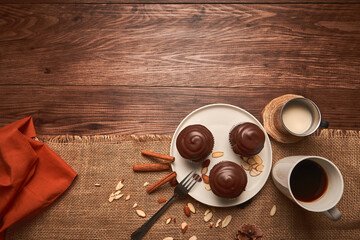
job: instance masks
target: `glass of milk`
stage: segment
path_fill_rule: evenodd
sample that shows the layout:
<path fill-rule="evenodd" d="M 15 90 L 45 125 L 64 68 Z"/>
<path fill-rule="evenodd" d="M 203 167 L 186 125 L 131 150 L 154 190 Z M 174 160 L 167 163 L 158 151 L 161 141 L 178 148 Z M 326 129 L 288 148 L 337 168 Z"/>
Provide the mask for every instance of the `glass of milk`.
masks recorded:
<path fill-rule="evenodd" d="M 300 98 L 294 98 L 285 103 L 282 108 L 280 116 L 283 127 L 291 134 L 297 136 L 307 136 L 315 132 L 319 127 L 326 128 L 328 127 L 329 123 L 321 119 L 321 114 L 319 109 L 316 104 L 312 101 L 306 98 L 298 97 Z"/>

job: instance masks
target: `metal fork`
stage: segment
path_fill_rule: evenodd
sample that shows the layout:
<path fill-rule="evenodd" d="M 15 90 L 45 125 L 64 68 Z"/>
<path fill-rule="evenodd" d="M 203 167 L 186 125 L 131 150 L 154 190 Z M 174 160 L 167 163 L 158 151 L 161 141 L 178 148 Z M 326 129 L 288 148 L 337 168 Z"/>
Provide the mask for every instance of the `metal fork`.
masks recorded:
<path fill-rule="evenodd" d="M 159 209 L 156 213 L 131 235 L 131 240 L 139 240 L 143 238 L 143 237 L 157 220 L 174 201 L 177 198 L 181 198 L 186 196 L 193 187 L 198 181 L 198 179 L 194 176 L 193 178 L 193 175 L 194 171 L 192 171 L 178 184 L 177 184 L 174 190 L 174 194 L 171 199 L 169 199 L 163 207 Z"/>

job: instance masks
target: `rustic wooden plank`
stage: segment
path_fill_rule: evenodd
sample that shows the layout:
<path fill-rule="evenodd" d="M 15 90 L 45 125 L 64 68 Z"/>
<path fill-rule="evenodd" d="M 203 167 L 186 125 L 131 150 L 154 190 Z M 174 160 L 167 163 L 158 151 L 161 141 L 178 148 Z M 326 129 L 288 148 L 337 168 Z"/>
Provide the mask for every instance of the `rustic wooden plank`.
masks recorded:
<path fill-rule="evenodd" d="M 83 85 L 177 86 L 200 87 L 262 87 L 283 88 L 290 81 L 293 87 L 301 88 L 305 85 L 312 88 L 320 87 L 359 89 L 360 47 L 360 5 L 356 4 L 201 4 L 147 4 L 143 5 L 131 4 L 37 4 L 33 5 L 12 4 L 0 6 L 0 84 Z"/>
<path fill-rule="evenodd" d="M 329 121 L 331 128 L 354 129 L 360 129 L 360 109 L 357 105 L 360 101 L 359 89 L 327 88 L 302 88 L 292 87 L 290 82 L 289 87 L 277 88 L 261 88 L 257 87 L 237 88 L 223 88 L 163 87 L 94 86 L 38 86 L 4 85 L 0 86 L 0 126 L 30 115 L 33 116 L 38 134 L 45 135 L 73 134 L 78 135 L 109 134 L 172 134 L 176 127 L 187 114 L 199 107 L 213 103 L 226 103 L 235 105 L 245 109 L 259 119 L 261 110 L 271 99 L 287 93 L 301 94 L 315 101 L 322 112 L 324 119 Z"/>

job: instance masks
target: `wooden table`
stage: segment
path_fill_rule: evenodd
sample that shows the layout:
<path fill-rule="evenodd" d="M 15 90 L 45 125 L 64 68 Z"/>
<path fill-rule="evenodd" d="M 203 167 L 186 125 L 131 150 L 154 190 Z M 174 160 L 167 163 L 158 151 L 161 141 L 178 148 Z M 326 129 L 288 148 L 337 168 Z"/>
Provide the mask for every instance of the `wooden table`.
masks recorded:
<path fill-rule="evenodd" d="M 43 0 L 5 0 L 0 7 L 0 127 L 27 116 L 32 115 L 39 135 L 72 134 L 77 135 L 112 134 L 172 134 L 182 119 L 193 110 L 204 105 L 214 103 L 226 103 L 238 106 L 247 110 L 260 120 L 260 112 L 271 99 L 287 93 L 300 94 L 317 102 L 325 120 L 329 120 L 331 128 L 360 130 L 360 5 L 358 1 L 314 0 L 309 1 L 283 0 L 238 1 L 234 0 L 129 0 L 125 2 L 120 0 L 55 0 L 53 4 Z"/>

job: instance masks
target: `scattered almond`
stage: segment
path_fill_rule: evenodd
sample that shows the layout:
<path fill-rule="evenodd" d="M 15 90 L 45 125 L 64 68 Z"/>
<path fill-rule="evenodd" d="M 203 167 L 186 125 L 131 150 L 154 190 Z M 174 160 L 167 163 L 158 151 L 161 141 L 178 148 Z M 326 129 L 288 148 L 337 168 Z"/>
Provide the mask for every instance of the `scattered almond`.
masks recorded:
<path fill-rule="evenodd" d="M 251 165 L 248 163 L 244 161 L 241 161 L 240 165 L 244 168 L 244 170 L 250 171 L 251 169 Z"/>
<path fill-rule="evenodd" d="M 168 224 L 172 221 L 172 217 L 170 217 L 166 219 L 165 223 Z"/>
<path fill-rule="evenodd" d="M 190 236 L 189 240 L 197 240 L 197 237 L 195 235 L 191 237 Z"/>
<path fill-rule="evenodd" d="M 119 181 L 119 182 L 116 187 L 116 190 L 118 190 L 122 189 L 124 185 L 123 185 L 122 181 Z"/>
<path fill-rule="evenodd" d="M 114 193 L 115 196 L 120 194 L 122 192 L 119 190 Z"/>
<path fill-rule="evenodd" d="M 223 156 L 224 154 L 224 152 L 214 152 L 212 155 L 213 158 L 218 158 Z"/>
<path fill-rule="evenodd" d="M 264 168 L 264 165 L 262 164 L 258 165 L 257 165 L 255 169 L 260 172 L 262 172 Z"/>
<path fill-rule="evenodd" d="M 96 183 L 95 186 L 96 187 L 101 187 L 101 184 Z"/>
<path fill-rule="evenodd" d="M 147 182 L 146 182 L 142 185 L 145 187 L 149 185 L 151 183 Z"/>
<path fill-rule="evenodd" d="M 130 199 L 130 195 L 127 195 L 125 199 L 125 201 L 128 201 Z"/>
<path fill-rule="evenodd" d="M 209 224 L 209 228 L 213 228 L 214 224 L 214 222 L 210 222 Z"/>
<path fill-rule="evenodd" d="M 147 217 L 146 216 L 146 213 L 142 210 L 136 210 L 137 215 L 143 218 Z"/>
<path fill-rule="evenodd" d="M 116 194 L 112 193 L 111 194 L 108 200 L 110 201 L 108 202 L 112 202 L 115 198 L 115 195 Z"/>
<path fill-rule="evenodd" d="M 215 226 L 216 228 L 220 226 L 219 225 L 222 220 L 220 219 L 218 219 Z"/>
<path fill-rule="evenodd" d="M 160 198 L 156 201 L 160 204 L 165 202 L 168 200 L 165 198 Z"/>
<path fill-rule="evenodd" d="M 121 198 L 124 194 L 117 194 L 119 195 L 115 195 L 115 199 L 117 200 Z"/>
<path fill-rule="evenodd" d="M 192 203 L 188 202 L 187 206 L 188 206 L 191 212 L 195 214 L 196 212 L 194 205 Z"/>
<path fill-rule="evenodd" d="M 203 174 L 202 177 L 205 184 L 208 184 L 209 182 L 209 177 L 207 175 Z"/>
<path fill-rule="evenodd" d="M 276 205 L 273 205 L 273 206 L 270 211 L 270 216 L 274 216 L 277 210 Z"/>
<path fill-rule="evenodd" d="M 211 189 L 210 184 L 205 184 L 205 188 L 207 191 L 211 191 Z"/>
<path fill-rule="evenodd" d="M 208 167 L 210 163 L 210 159 L 206 159 L 202 164 L 203 169 L 204 167 Z"/>
<path fill-rule="evenodd" d="M 224 228 L 229 225 L 230 221 L 232 220 L 232 216 L 231 215 L 227 215 L 222 222 L 222 228 Z"/>
<path fill-rule="evenodd" d="M 253 157 L 249 159 L 248 160 L 247 162 L 251 165 L 257 164 L 256 163 Z"/>
<path fill-rule="evenodd" d="M 133 206 L 131 207 L 134 208 L 135 208 L 139 205 L 135 202 Z"/>
<path fill-rule="evenodd" d="M 254 177 L 259 175 L 261 172 L 257 171 L 256 169 L 252 169 L 250 172 L 250 176 Z"/>
<path fill-rule="evenodd" d="M 204 175 L 207 173 L 208 169 L 208 167 L 203 167 L 205 168 L 202 168 L 201 174 Z"/>
<path fill-rule="evenodd" d="M 254 157 L 253 155 L 253 160 L 258 164 L 262 164 L 263 162 L 260 156 L 259 155 L 255 155 Z"/>
<path fill-rule="evenodd" d="M 186 232 L 188 228 L 188 224 L 185 222 L 184 221 L 181 225 L 182 234 L 183 233 L 185 233 Z"/>
<path fill-rule="evenodd" d="M 209 212 L 208 214 L 204 216 L 204 221 L 207 222 L 211 219 L 213 215 L 212 212 Z"/>
<path fill-rule="evenodd" d="M 162 240 L 173 240 L 173 238 L 171 237 L 167 237 Z"/>
<path fill-rule="evenodd" d="M 189 217 L 190 217 L 191 213 L 189 206 L 185 206 L 184 209 L 185 215 Z"/>
<path fill-rule="evenodd" d="M 207 209 L 204 214 L 204 216 L 208 214 L 210 211 L 210 209 Z"/>
<path fill-rule="evenodd" d="M 202 179 L 199 175 L 195 173 L 193 176 L 193 177 L 197 182 L 201 182 L 202 180 Z"/>
<path fill-rule="evenodd" d="M 174 217 L 173 220 L 174 224 L 178 223 L 177 222 L 176 217 Z"/>

